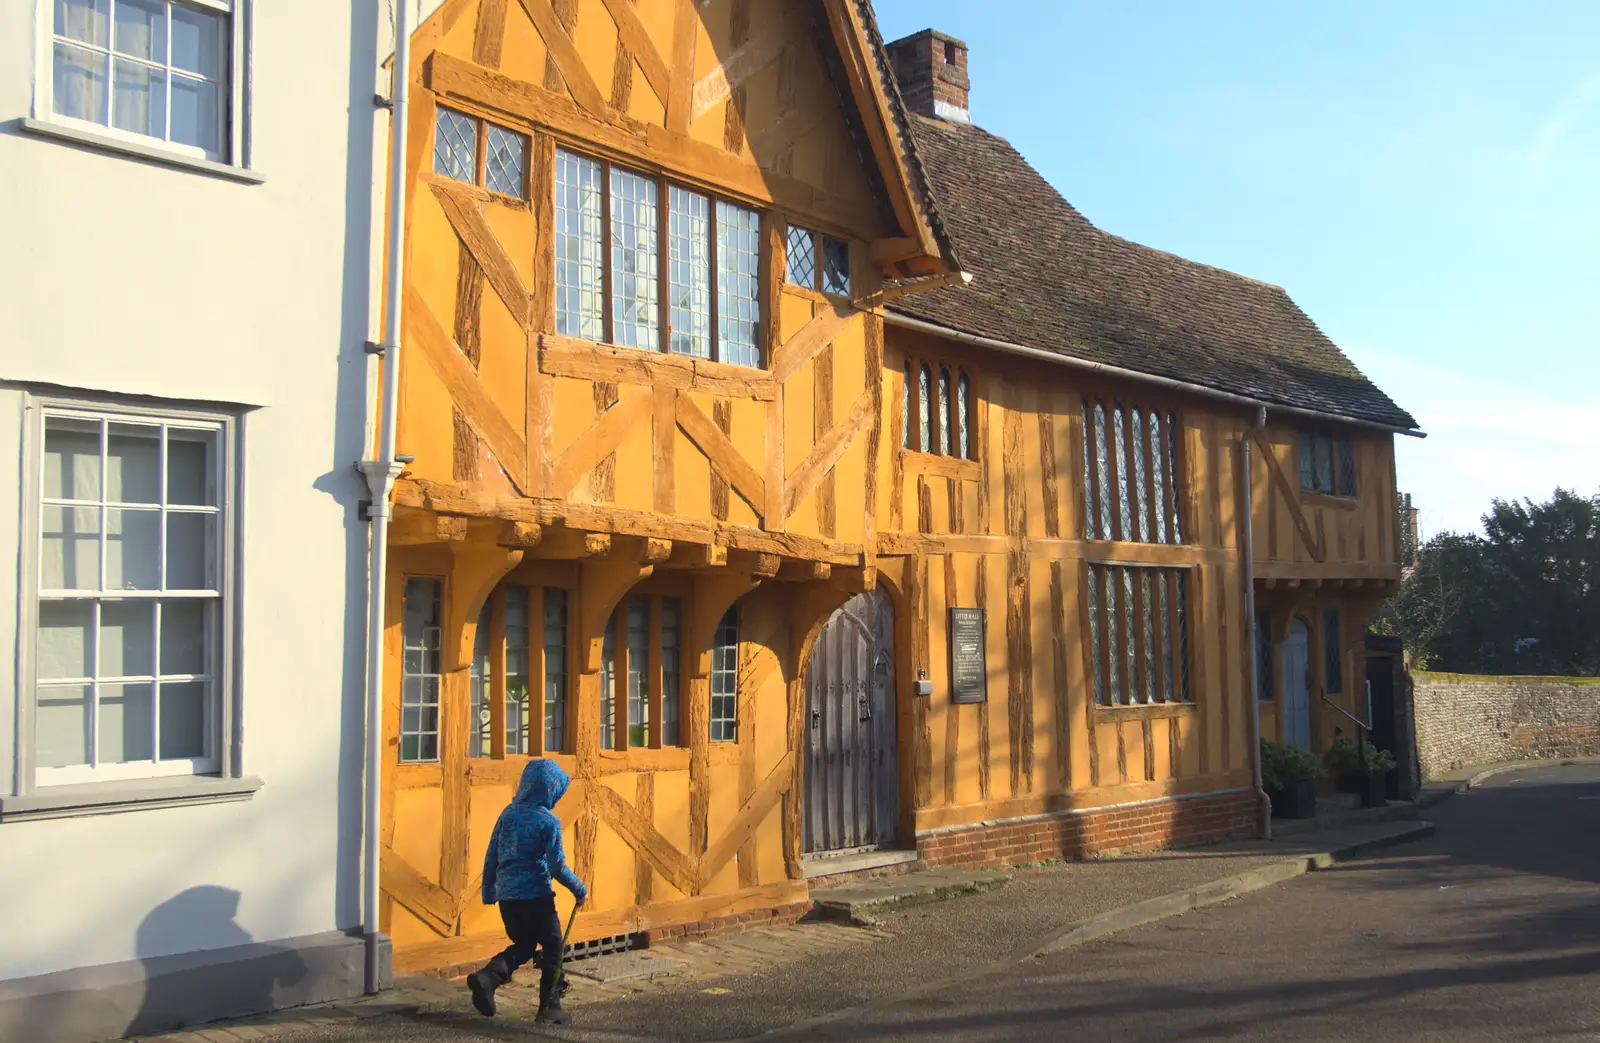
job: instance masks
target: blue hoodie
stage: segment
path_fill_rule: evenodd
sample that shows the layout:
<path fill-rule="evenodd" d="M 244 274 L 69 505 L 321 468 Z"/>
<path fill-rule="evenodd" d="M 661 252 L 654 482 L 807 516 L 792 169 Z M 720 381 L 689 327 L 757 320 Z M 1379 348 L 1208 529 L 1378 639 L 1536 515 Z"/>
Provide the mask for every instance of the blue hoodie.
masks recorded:
<path fill-rule="evenodd" d="M 564 862 L 561 824 L 551 809 L 569 789 L 569 776 L 554 761 L 540 758 L 526 764 L 514 800 L 502 812 L 493 831 L 486 854 L 482 882 L 482 899 L 485 904 L 553 896 L 553 880 L 558 880 L 581 902 L 588 896 L 584 885 Z"/>

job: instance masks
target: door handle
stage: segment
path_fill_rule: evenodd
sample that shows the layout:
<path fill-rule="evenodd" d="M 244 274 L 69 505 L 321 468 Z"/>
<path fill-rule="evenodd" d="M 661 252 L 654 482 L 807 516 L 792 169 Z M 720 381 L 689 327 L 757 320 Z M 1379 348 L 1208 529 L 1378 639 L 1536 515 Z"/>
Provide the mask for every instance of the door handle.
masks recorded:
<path fill-rule="evenodd" d="M 820 726 L 820 708 L 813 708 L 811 712 L 811 725 L 813 729 L 818 729 Z"/>

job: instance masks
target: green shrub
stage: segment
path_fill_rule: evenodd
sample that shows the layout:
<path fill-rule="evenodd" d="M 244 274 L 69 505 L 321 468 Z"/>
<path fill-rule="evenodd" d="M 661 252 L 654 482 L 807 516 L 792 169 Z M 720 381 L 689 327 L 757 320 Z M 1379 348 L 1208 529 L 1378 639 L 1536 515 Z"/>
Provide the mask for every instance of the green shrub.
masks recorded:
<path fill-rule="evenodd" d="M 1262 785 L 1267 792 L 1281 791 L 1294 783 L 1315 779 L 1322 773 L 1318 760 L 1312 754 L 1297 747 L 1263 740 L 1261 749 Z"/>
<path fill-rule="evenodd" d="M 1331 776 L 1358 777 L 1365 775 L 1382 775 L 1393 769 L 1396 763 L 1392 754 L 1369 743 L 1359 744 L 1354 739 L 1342 737 L 1335 740 L 1323 759 L 1323 766 Z M 1366 756 L 1363 763 L 1363 749 Z"/>

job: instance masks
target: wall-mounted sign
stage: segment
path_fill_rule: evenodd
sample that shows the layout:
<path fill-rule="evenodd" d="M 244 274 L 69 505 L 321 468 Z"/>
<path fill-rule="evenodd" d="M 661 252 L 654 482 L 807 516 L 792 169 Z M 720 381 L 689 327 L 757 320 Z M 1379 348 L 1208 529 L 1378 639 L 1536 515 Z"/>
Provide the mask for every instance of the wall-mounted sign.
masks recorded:
<path fill-rule="evenodd" d="M 951 701 L 957 704 L 984 703 L 987 698 L 987 679 L 985 623 L 985 610 L 980 608 L 950 608 L 948 638 L 950 659 Z"/>

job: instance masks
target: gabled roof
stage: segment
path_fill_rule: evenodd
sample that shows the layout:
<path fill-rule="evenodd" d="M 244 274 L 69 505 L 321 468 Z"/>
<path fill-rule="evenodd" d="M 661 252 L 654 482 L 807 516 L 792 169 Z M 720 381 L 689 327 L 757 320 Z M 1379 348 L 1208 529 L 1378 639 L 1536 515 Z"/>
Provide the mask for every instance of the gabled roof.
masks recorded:
<path fill-rule="evenodd" d="M 903 260 L 923 259 L 953 273 L 959 270 L 953 245 L 940 218 L 916 146 L 911 127 L 911 117 L 903 103 L 870 0 L 817 0 L 820 21 L 829 29 L 867 135 L 871 152 L 878 161 L 895 217 L 911 238 L 904 251 Z"/>
<path fill-rule="evenodd" d="M 916 148 L 946 229 L 975 279 L 969 287 L 944 289 L 897 299 L 890 310 L 956 331 L 1201 386 L 1278 405 L 1409 430 L 1418 427 L 1414 419 L 1367 379 L 1282 289 L 1125 240 L 1097 229 L 1062 197 L 1007 141 L 974 126 L 910 116 Z"/>

